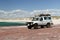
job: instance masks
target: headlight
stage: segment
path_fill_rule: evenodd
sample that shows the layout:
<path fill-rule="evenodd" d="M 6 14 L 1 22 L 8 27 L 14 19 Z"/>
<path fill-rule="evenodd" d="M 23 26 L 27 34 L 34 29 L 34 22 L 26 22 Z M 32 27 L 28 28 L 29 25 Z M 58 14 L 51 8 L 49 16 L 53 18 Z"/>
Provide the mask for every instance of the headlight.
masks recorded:
<path fill-rule="evenodd" d="M 29 22 L 28 21 L 27 26 L 33 25 L 33 22 Z"/>

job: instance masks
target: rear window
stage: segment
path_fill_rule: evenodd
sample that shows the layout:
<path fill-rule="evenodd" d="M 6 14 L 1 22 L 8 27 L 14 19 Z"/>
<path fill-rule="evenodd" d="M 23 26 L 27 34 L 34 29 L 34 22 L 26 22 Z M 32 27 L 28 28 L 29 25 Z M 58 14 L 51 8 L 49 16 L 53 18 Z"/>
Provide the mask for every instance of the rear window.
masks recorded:
<path fill-rule="evenodd" d="M 48 19 L 51 19 L 51 17 L 48 17 Z"/>

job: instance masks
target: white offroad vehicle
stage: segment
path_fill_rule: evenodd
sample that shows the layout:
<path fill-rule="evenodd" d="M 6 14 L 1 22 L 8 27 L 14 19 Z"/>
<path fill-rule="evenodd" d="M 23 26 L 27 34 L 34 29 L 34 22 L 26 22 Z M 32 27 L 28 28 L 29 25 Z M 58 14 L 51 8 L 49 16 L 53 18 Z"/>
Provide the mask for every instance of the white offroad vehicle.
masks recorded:
<path fill-rule="evenodd" d="M 51 15 L 49 14 L 40 14 L 39 16 L 33 17 L 32 21 L 30 22 L 25 23 L 27 24 L 28 29 L 32 29 L 30 28 L 34 27 L 34 29 L 41 27 L 39 28 L 44 28 L 44 26 L 48 28 L 51 27 L 52 23 L 53 24 L 51 19 Z"/>

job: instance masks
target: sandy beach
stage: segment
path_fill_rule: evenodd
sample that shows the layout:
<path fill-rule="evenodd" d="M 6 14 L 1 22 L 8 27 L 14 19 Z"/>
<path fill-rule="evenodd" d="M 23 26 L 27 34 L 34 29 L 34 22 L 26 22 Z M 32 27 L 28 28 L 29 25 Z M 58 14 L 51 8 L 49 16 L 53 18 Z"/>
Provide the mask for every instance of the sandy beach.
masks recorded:
<path fill-rule="evenodd" d="M 0 28 L 0 40 L 60 40 L 60 24 L 59 26 L 60 22 L 60 19 L 56 20 L 53 20 L 54 26 L 53 24 L 52 28 L 48 28 L 36 29 L 28 29 L 27 26 L 11 26 L 7 27 L 9 26 L 1 27 Z"/>

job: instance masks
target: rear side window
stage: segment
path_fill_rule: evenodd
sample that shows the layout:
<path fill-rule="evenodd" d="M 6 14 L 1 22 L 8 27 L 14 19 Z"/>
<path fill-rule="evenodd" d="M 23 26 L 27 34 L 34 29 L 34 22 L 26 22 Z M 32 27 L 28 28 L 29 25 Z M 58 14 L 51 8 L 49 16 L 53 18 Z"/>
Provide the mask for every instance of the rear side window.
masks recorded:
<path fill-rule="evenodd" d="M 44 17 L 44 20 L 47 20 L 47 17 Z"/>

